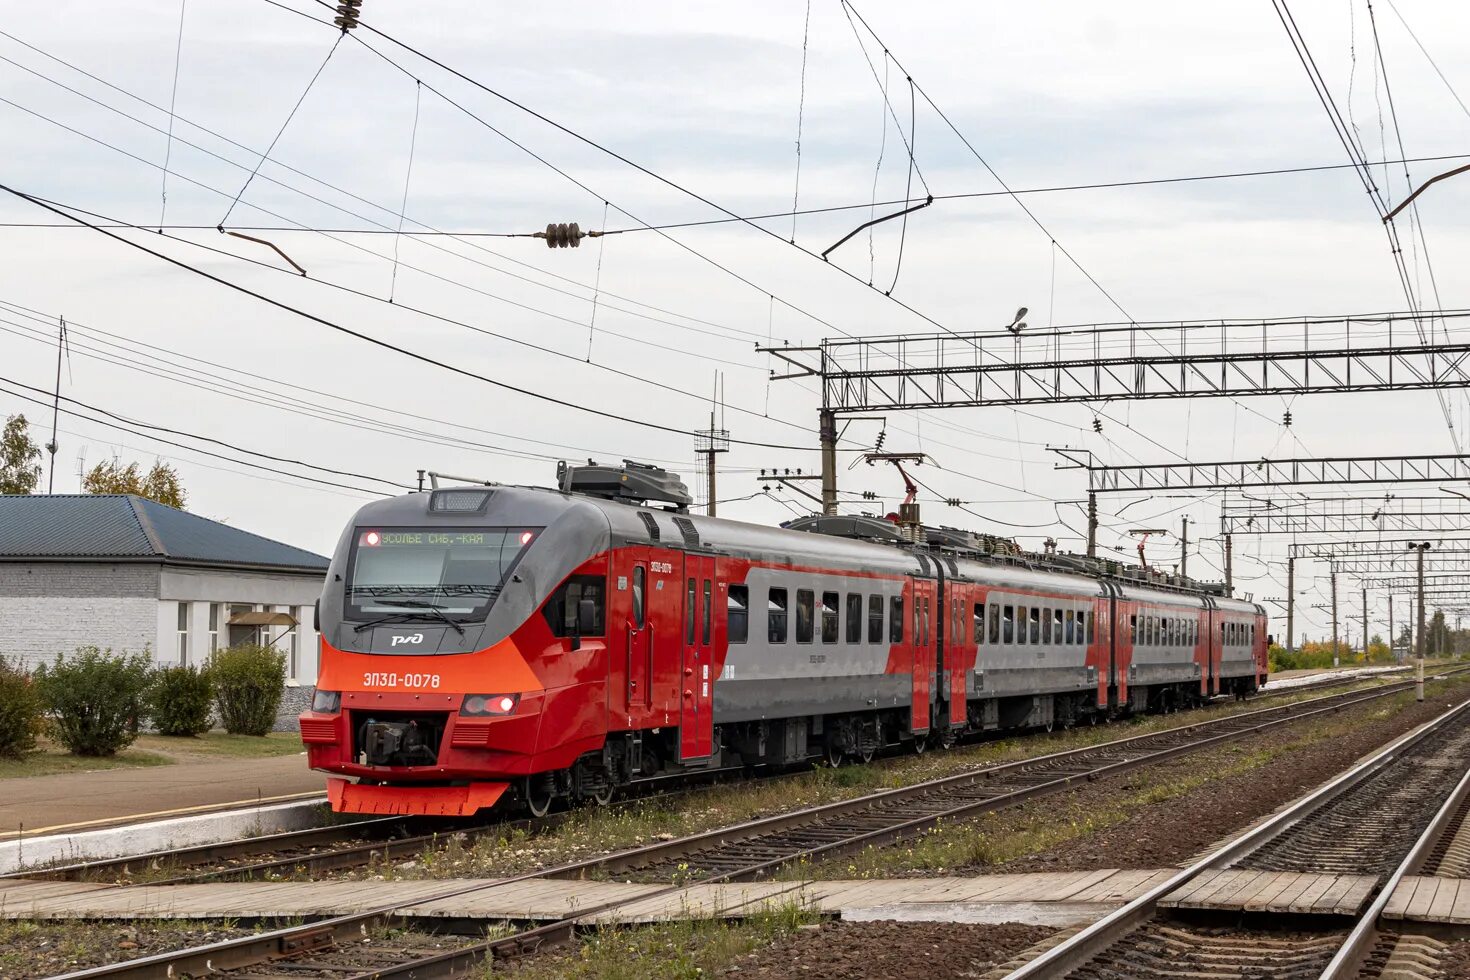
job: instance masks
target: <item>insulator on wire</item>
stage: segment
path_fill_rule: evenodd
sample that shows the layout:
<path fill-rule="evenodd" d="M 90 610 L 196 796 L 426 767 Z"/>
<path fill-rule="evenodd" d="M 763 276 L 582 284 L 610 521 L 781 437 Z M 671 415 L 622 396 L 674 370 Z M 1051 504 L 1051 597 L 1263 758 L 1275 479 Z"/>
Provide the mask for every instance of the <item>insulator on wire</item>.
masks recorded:
<path fill-rule="evenodd" d="M 960 507 L 961 505 L 959 498 L 951 497 L 945 499 L 946 504 L 951 507 Z"/>
<path fill-rule="evenodd" d="M 359 25 L 359 16 L 362 0 L 341 0 L 336 7 L 338 16 L 334 19 L 334 23 L 341 28 L 344 33 L 355 28 Z"/>
<path fill-rule="evenodd" d="M 1103 426 L 1101 421 L 1098 417 L 1094 416 L 1092 423 L 1092 428 L 1095 433 L 1101 434 L 1103 430 Z"/>
<path fill-rule="evenodd" d="M 864 490 L 862 493 L 862 499 L 867 500 L 876 500 L 877 496 L 876 492 L 869 490 Z"/>
<path fill-rule="evenodd" d="M 1283 425 L 1289 428 L 1292 424 L 1292 414 L 1290 410 L 1285 410 L 1283 417 Z"/>
<path fill-rule="evenodd" d="M 545 232 L 535 233 L 534 237 L 540 237 L 545 239 L 549 248 L 556 248 L 579 247 L 581 239 L 587 235 L 580 230 L 578 223 L 566 223 L 548 223 Z"/>
<path fill-rule="evenodd" d="M 879 432 L 875 442 L 875 451 L 880 452 L 882 451 L 883 445 L 886 438 L 886 429 L 884 429 Z"/>

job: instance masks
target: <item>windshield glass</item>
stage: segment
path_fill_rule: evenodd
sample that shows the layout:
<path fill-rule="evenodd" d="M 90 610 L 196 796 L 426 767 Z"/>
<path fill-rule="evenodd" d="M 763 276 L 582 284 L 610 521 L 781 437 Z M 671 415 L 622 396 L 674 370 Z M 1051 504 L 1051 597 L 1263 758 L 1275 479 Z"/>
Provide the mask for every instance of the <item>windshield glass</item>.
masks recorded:
<path fill-rule="evenodd" d="M 523 528 L 467 528 L 441 530 L 420 528 L 358 528 L 354 542 L 346 588 L 347 616 L 360 620 L 400 615 L 441 618 L 440 613 L 458 620 L 482 620 L 517 560 L 541 529 Z"/>

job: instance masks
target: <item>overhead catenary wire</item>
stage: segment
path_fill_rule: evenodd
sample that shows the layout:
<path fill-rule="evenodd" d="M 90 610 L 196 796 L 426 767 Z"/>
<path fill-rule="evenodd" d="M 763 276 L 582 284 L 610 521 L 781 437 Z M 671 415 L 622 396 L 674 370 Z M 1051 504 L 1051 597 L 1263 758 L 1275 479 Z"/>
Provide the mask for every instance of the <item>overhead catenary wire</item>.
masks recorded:
<path fill-rule="evenodd" d="M 581 322 L 529 305 L 449 277 L 403 262 L 404 267 L 434 279 L 506 304 L 581 327 Z M 146 166 L 159 167 L 156 163 L 91 134 L 80 130 L 0 96 L 0 102 L 37 117 L 78 136 L 99 144 Z M 754 367 L 698 351 L 674 347 L 613 331 L 606 331 L 611 335 L 621 337 L 632 342 L 706 360 L 715 361 L 728 366 Z M 469 256 L 434 245 L 438 250 L 535 286 L 579 299 L 585 298 L 545 283 L 541 283 L 495 267 Z M 647 320 L 729 341 L 737 339 L 696 327 L 610 306 L 620 312 Z M 388 256 L 341 238 L 331 232 L 316 229 L 314 233 L 373 257 L 388 260 Z M 273 179 L 266 174 L 260 178 L 302 194 L 311 199 L 349 214 L 353 213 L 320 198 Z M 228 192 L 176 172 L 174 176 L 194 186 L 228 198 Z M 243 166 L 235 162 L 180 138 L 178 141 L 199 150 L 233 166 Z M 249 205 L 265 214 L 285 220 L 292 220 L 261 205 Z M 107 107 L 129 119 L 151 128 L 156 128 L 112 107 Z M 110 221 L 106 225 L 136 227 L 122 222 Z M 394 230 L 384 224 L 382 229 L 390 233 Z M 303 225 L 296 230 L 308 230 Z M 0 61 L 7 60 L 0 56 Z"/>
<path fill-rule="evenodd" d="M 573 354 L 536 344 L 400 302 L 395 304 L 395 308 L 534 349 L 559 357 L 583 363 L 582 359 Z M 636 374 L 592 361 L 592 367 L 669 392 L 704 401 L 704 396 Z M 261 260 L 218 249 L 202 243 L 165 235 L 168 240 L 255 265 L 268 270 L 284 274 L 285 270 Z M 383 297 L 328 280 L 305 276 L 307 280 L 372 302 L 387 303 Z M 739 413 L 772 421 L 807 432 L 812 430 L 791 420 L 770 416 L 730 403 L 727 407 Z M 43 198 L 34 198 L 35 202 L 64 214 L 66 209 L 95 217 L 94 213 Z M 767 444 L 767 448 L 781 448 L 810 452 L 810 448 Z M 123 225 L 134 230 L 144 230 L 140 226 Z M 119 240 L 127 243 L 127 239 L 111 235 Z"/>
<path fill-rule="evenodd" d="M 1323 173 L 1356 168 L 1357 164 L 1326 164 L 1200 175 L 1019 188 L 1008 191 L 980 191 L 932 195 L 935 202 L 1044 194 L 1133 188 L 1264 177 Z M 236 224 L 231 227 L 243 231 L 294 233 L 322 233 L 368 235 L 401 235 L 407 238 L 449 238 L 469 240 L 480 238 L 532 238 L 535 232 L 421 228 L 357 227 L 298 225 Z M 790 210 L 758 214 L 638 225 L 604 230 L 600 237 L 664 230 L 676 230 L 748 222 L 785 220 L 794 216 Z M 797 216 L 821 215 L 856 210 L 875 212 L 877 207 L 900 206 L 924 202 L 928 197 L 916 197 L 879 200 L 875 198 L 867 202 L 804 208 L 796 212 Z M 1368 161 L 1371 166 L 1430 163 L 1470 159 L 1468 153 L 1430 155 Z M 0 227 L 72 229 L 74 225 L 62 222 L 2 221 Z M 215 225 L 191 223 L 171 223 L 163 225 L 164 230 L 187 231 L 214 231 Z M 562 278 L 546 270 L 536 269 L 549 277 Z M 491 252 L 513 262 L 511 257 Z"/>
<path fill-rule="evenodd" d="M 399 263 L 399 250 L 405 218 L 416 146 L 420 113 L 422 84 L 415 79 L 415 90 L 414 110 L 407 163 L 406 162 L 402 202 L 398 219 L 397 233 L 394 237 L 392 274 L 388 302 L 393 303 L 396 293 L 396 285 Z"/>
<path fill-rule="evenodd" d="M 165 146 L 165 153 L 161 176 L 161 196 L 159 226 L 161 232 L 166 220 L 167 198 L 167 183 L 173 143 L 173 130 L 181 62 L 182 42 L 187 0 L 180 0 L 180 6 L 175 55 L 168 113 L 169 117 L 168 131 Z"/>
<path fill-rule="evenodd" d="M 227 442 L 223 440 L 124 416 L 66 395 L 62 395 L 25 384 L 15 379 L 0 375 L 0 381 L 39 395 L 48 395 L 70 406 L 76 406 L 109 418 L 119 423 L 153 432 L 192 439 L 269 461 L 298 466 L 338 476 L 375 482 L 402 489 L 412 489 L 410 485 L 386 478 L 328 467 L 246 448 L 233 441 Z"/>
<path fill-rule="evenodd" d="M 134 340 L 127 340 L 134 348 L 100 338 L 124 339 L 120 335 L 72 321 L 68 330 L 89 342 L 71 341 L 79 355 L 252 404 L 374 432 L 457 448 L 533 460 L 554 461 L 571 454 L 584 455 L 608 451 L 605 446 L 594 449 L 494 431 L 470 424 L 388 408 L 377 401 L 369 402 L 325 391 L 318 385 L 307 387 Z M 434 430 L 413 427 L 326 405 L 279 389 L 285 389 L 436 426 Z M 563 450 L 560 455 L 484 443 L 447 434 L 454 429 Z M 20 329 L 5 331 L 49 345 L 50 333 L 41 326 L 29 327 L 0 316 L 0 322 Z M 0 311 L 32 320 L 38 324 L 50 324 L 50 319 L 1 299 Z M 683 462 L 639 454 L 645 461 L 676 466 Z M 170 360 L 168 354 L 181 359 L 184 363 Z M 270 382 L 269 390 L 260 384 Z"/>
<path fill-rule="evenodd" d="M 795 171 L 790 242 L 794 244 L 796 236 L 796 219 L 799 212 L 799 200 L 802 154 L 802 139 L 805 99 L 808 46 L 810 26 L 811 0 L 806 1 L 802 46 L 798 114 L 798 121 L 795 145 Z"/>
<path fill-rule="evenodd" d="M 135 435 L 158 443 L 193 452 L 209 457 L 289 477 L 293 479 L 382 496 L 382 492 L 280 469 L 263 464 L 255 463 L 185 444 L 133 428 L 123 423 L 101 419 L 69 411 L 71 417 Z M 45 399 L 33 397 L 20 391 L 13 391 L 0 384 L 0 393 L 42 406 L 50 404 Z"/>
<path fill-rule="evenodd" d="M 732 218 L 740 218 L 735 212 L 684 186 L 573 130 L 462 72 L 363 21 L 364 29 L 563 133 Z M 593 189 L 432 86 L 425 83 L 435 94 L 506 141 L 586 192 L 600 198 Z M 752 288 L 761 289 L 758 284 L 661 231 L 666 239 Z M 954 333 L 947 326 L 889 293 L 886 298 L 902 308 L 944 331 Z M 778 297 L 782 304 L 821 325 L 849 337 L 850 333 L 804 309 Z M 375 48 L 356 31 L 352 36 L 362 45 L 404 74 L 414 77 L 409 71 Z M 269 4 L 317 23 L 326 22 L 291 8 L 275 0 L 263 0 Z M 846 269 L 824 262 L 855 282 L 866 286 L 863 280 Z M 779 241 L 781 236 L 752 222 L 744 221 L 751 227 Z M 799 245 L 789 244 L 805 255 L 820 260 L 820 255 Z M 649 224 L 623 208 L 617 210 L 643 225 Z M 940 112 L 946 123 L 975 152 L 950 121 Z M 1142 438 L 1172 453 L 1151 437 L 1137 433 Z M 939 111 L 922 89 L 915 86 L 932 107 Z M 313 0 L 320 6 L 329 7 L 323 0 Z M 1248 411 L 1260 415 L 1255 409 L 1247 407 Z"/>
<path fill-rule="evenodd" d="M 591 291 L 591 286 L 481 245 L 473 240 L 476 236 L 439 229 L 410 217 L 410 221 L 421 230 L 405 229 L 401 234 L 416 238 L 453 237 L 477 251 L 533 271 L 550 279 Z M 167 113 L 167 109 L 125 88 L 1 29 L 0 35 L 46 59 L 160 113 Z M 267 158 L 279 169 L 303 178 L 321 187 L 383 212 L 389 218 L 396 218 L 400 210 L 358 195 L 338 185 L 273 158 Z M 340 233 L 398 234 L 393 226 L 364 216 L 265 174 L 259 177 L 373 226 L 366 229 L 345 229 Z M 90 102 L 161 133 L 166 132 L 91 95 L 0 54 L 0 60 Z M 604 290 L 605 295 L 658 313 L 756 339 L 758 334 L 738 328 L 671 311 L 655 305 Z M 259 151 L 182 115 L 175 115 L 178 121 L 255 157 L 261 156 Z M 333 229 L 312 227 L 302 222 L 294 226 L 273 227 L 235 225 L 241 231 L 302 231 L 314 233 L 331 233 Z M 543 288 L 554 288 L 505 270 L 463 253 L 440 249 L 464 260 Z M 191 148 L 243 170 L 249 167 L 195 144 L 187 143 Z M 172 230 L 218 230 L 216 225 L 172 225 Z M 658 322 L 668 322 L 630 311 L 623 311 Z M 215 191 L 227 198 L 228 192 Z"/>
<path fill-rule="evenodd" d="M 343 37 L 347 36 L 345 29 L 334 41 L 327 54 L 285 119 L 264 153 L 259 158 L 254 168 L 232 201 L 224 216 L 219 220 L 219 230 L 224 232 L 224 226 L 235 207 L 272 151 L 319 78 L 339 46 Z"/>
<path fill-rule="evenodd" d="M 644 428 L 692 437 L 694 432 L 650 421 L 623 416 L 510 384 L 364 333 L 303 310 L 107 230 L 95 229 L 98 233 L 195 275 L 279 309 L 343 334 L 422 363 L 511 392 L 573 410 Z M 86 224 L 91 223 L 5 184 L 0 184 L 0 190 L 59 215 Z M 768 443 L 731 437 L 732 443 L 763 448 L 810 451 L 810 447 Z"/>

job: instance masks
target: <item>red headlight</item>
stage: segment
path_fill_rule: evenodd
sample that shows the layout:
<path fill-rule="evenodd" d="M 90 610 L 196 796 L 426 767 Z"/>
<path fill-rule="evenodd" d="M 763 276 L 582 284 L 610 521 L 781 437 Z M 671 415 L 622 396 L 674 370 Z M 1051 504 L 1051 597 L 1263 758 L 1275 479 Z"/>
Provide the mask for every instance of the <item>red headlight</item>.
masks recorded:
<path fill-rule="evenodd" d="M 518 704 L 520 694 L 477 695 L 466 695 L 459 713 L 463 716 L 501 716 L 513 713 Z"/>

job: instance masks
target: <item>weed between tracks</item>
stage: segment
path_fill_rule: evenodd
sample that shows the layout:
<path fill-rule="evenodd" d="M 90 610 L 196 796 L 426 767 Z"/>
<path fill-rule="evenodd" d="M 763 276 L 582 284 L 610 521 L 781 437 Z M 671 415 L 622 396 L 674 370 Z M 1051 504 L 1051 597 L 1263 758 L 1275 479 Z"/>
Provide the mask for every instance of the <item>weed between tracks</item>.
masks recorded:
<path fill-rule="evenodd" d="M 497 977 L 510 975 L 527 980 L 552 980 L 558 978 L 613 980 L 693 980 L 720 973 L 737 960 L 780 941 L 804 928 L 816 928 L 819 917 L 793 901 L 758 911 L 740 920 L 701 918 L 633 927 L 605 924 L 583 935 L 573 945 L 523 960 L 497 963 L 484 974 Z"/>
<path fill-rule="evenodd" d="M 1187 713 L 1148 717 L 1065 731 L 1014 736 L 966 745 L 949 751 L 885 758 L 870 764 L 812 771 L 777 779 L 744 781 L 671 797 L 653 797 L 622 809 L 580 811 L 560 826 L 544 831 L 517 830 L 472 838 L 450 834 L 442 845 L 426 849 L 418 857 L 346 872 L 347 876 L 378 880 L 503 877 L 825 803 L 836 802 L 886 788 L 895 788 L 996 764 L 1094 745 L 1122 738 L 1323 696 L 1320 690 L 1258 701 L 1227 703 Z M 1376 680 L 1330 692 L 1334 694 L 1377 687 L 1385 681 Z"/>
<path fill-rule="evenodd" d="M 1388 697 L 1371 709 L 1318 719 L 1295 729 L 1251 738 L 1280 740 L 1254 749 L 1244 744 L 1228 744 L 1151 768 L 1136 770 L 1076 790 L 965 821 L 942 824 L 902 845 L 869 848 L 854 856 L 813 865 L 797 864 L 779 876 L 790 880 L 876 878 L 952 872 L 979 873 L 1017 859 L 1046 853 L 1068 843 L 1100 834 L 1139 815 L 1144 808 L 1185 797 L 1215 783 L 1252 773 L 1311 747 L 1369 729 L 1399 715 L 1416 704 L 1412 691 Z M 1458 678 L 1432 688 L 1429 701 L 1438 702 L 1436 708 L 1463 695 L 1470 679 Z M 1124 782 L 1118 791 L 1108 789 L 1115 780 Z M 1216 834 L 1228 832 L 1230 827 L 1217 827 Z M 1396 733 L 1384 732 L 1384 743 Z"/>

